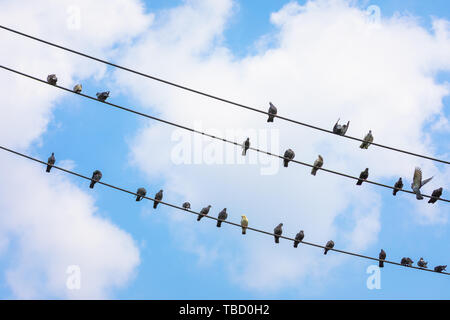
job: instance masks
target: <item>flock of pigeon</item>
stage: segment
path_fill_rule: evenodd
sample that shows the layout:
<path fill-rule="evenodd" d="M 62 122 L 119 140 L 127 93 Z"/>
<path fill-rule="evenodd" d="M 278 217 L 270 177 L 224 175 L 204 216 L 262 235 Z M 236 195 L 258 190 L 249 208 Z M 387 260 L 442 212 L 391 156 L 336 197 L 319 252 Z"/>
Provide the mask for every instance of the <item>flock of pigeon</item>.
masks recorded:
<path fill-rule="evenodd" d="M 416 167 L 414 171 L 413 181 L 411 187 L 419 201 L 423 199 L 420 190 L 425 184 L 432 180 L 433 177 L 423 180 L 421 168 Z M 339 118 L 333 128 L 333 133 L 344 136 L 349 128 L 350 121 L 343 125 L 339 125 Z M 323 165 L 323 158 L 320 154 L 315 161 L 310 174 L 315 176 L 317 172 Z M 372 131 L 370 129 L 359 148 L 363 149 L 367 149 L 373 141 Z M 284 167 L 288 167 L 288 162 L 294 159 L 296 153 L 291 149 L 287 149 L 284 154 Z M 278 110 L 270 101 L 269 106 L 267 122 L 273 122 Z M 90 184 L 90 188 L 94 188 L 95 183 L 99 182 L 102 177 L 101 170 L 95 170 L 92 175 Z M 432 195 L 428 203 L 435 203 L 442 194 L 443 188 L 440 188 L 433 191 Z M 278 243 L 281 236 L 283 223 L 279 223 L 274 230 L 274 235 L 275 243 Z M 218 215 L 217 227 L 221 227 L 222 222 L 226 220 L 228 215 L 225 207 Z M 369 170 L 367 167 L 360 175 L 356 184 L 361 185 L 369 177 Z M 163 197 L 163 189 L 155 193 L 153 208 L 156 209 L 159 202 L 161 202 Z M 145 188 L 142 187 L 137 189 L 136 196 L 136 201 L 140 201 L 145 197 L 147 192 Z M 240 223 L 244 236 L 248 227 L 248 220 L 246 216 L 242 214 Z M 298 244 L 304 239 L 304 231 L 302 230 L 296 234 L 293 246 L 297 248 Z M 50 172 L 52 166 L 54 166 L 56 160 L 53 152 L 48 159 L 46 172 Z M 393 193 L 394 197 L 403 187 L 402 177 L 395 183 Z M 201 209 L 200 214 L 198 214 L 197 221 L 199 221 L 210 212 L 211 205 Z M 104 91 L 96 94 L 98 100 L 104 102 L 109 96 L 110 91 Z M 408 256 L 401 259 L 400 265 L 412 267 L 413 262 Z M 382 248 L 379 257 L 379 267 L 384 267 L 384 261 L 386 258 L 386 253 Z M 242 145 L 243 148 L 242 155 L 245 156 L 247 151 L 250 147 L 250 140 L 248 137 Z M 47 82 L 52 85 L 56 85 L 57 79 L 55 73 L 47 76 Z M 334 248 L 334 240 L 329 240 L 326 244 L 324 250 L 325 256 L 329 250 Z M 427 262 L 421 257 L 417 264 L 419 268 L 427 268 Z M 441 272 L 446 270 L 447 265 L 439 265 L 434 268 L 434 272 Z M 82 92 L 82 84 L 77 84 L 72 90 L 76 93 Z M 186 210 L 190 210 L 192 205 L 188 202 L 183 202 L 182 207 Z"/>

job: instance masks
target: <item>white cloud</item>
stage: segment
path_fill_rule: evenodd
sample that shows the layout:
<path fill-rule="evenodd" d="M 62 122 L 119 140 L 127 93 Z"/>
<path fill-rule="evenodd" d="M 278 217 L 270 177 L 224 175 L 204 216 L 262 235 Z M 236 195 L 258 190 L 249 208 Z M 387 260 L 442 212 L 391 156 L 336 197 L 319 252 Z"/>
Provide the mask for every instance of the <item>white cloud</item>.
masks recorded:
<path fill-rule="evenodd" d="M 204 1 L 190 1 L 166 13 L 158 23 L 148 29 L 135 46 L 124 55 L 121 63 L 167 79 L 266 110 L 269 100 L 278 106 L 279 114 L 324 127 L 332 127 L 338 117 L 343 121 L 352 120 L 348 134 L 363 137 L 370 128 L 378 142 L 430 155 L 435 154 L 435 144 L 421 130 L 437 114 L 441 115 L 439 122 L 446 121 L 442 112 L 442 98 L 449 94 L 448 85 L 437 83 L 434 78 L 437 72 L 450 70 L 450 47 L 448 21 L 434 20 L 434 32 L 430 33 L 409 17 L 384 18 L 376 25 L 367 20 L 364 11 L 340 1 L 312 1 L 303 6 L 293 2 L 272 14 L 271 21 L 278 29 L 274 35 L 275 45 L 252 55 L 239 59 L 217 41 L 223 33 L 233 6 L 230 0 L 221 0 L 212 8 Z M 383 189 L 367 185 L 358 187 L 350 180 L 321 172 L 315 177 L 310 176 L 308 169 L 294 164 L 272 176 L 261 176 L 255 165 L 175 165 L 171 163 L 171 153 L 174 143 L 170 138 L 174 129 L 151 122 L 149 126 L 142 129 L 130 144 L 132 162 L 150 177 L 161 176 L 166 179 L 166 196 L 176 194 L 181 199 L 189 199 L 196 210 L 212 203 L 212 214 L 216 214 L 224 207 L 228 208 L 230 220 L 238 221 L 241 213 L 247 213 L 251 225 L 270 230 L 281 221 L 286 234 L 293 235 L 301 228 L 305 230 L 307 240 L 322 243 L 334 238 L 337 247 L 363 250 L 376 243 L 379 230 Z M 127 90 L 145 107 L 167 119 L 190 126 L 201 120 L 206 131 L 217 130 L 225 135 L 226 129 L 259 129 L 276 128 L 280 130 L 280 153 L 289 147 L 294 149 L 298 160 L 313 162 L 319 153 L 325 157 L 325 167 L 356 175 L 366 167 L 370 167 L 370 179 L 393 183 L 402 175 L 408 188 L 414 166 L 422 165 L 425 175 L 444 175 L 432 162 L 373 147 L 363 151 L 358 148 L 359 144 L 277 120 L 269 125 L 263 116 L 128 74 L 117 72 L 117 85 Z M 275 249 L 266 247 L 274 240 L 249 233 L 244 241 L 237 230 L 228 230 L 226 243 L 219 250 L 227 258 L 231 276 L 244 287 L 260 290 L 275 290 L 288 284 L 295 285 L 310 275 L 320 278 L 325 275 L 314 273 L 314 266 L 320 264 L 321 272 L 346 260 L 335 255 L 327 256 L 327 267 L 323 267 L 323 254 L 313 250 L 299 250 L 293 254 L 292 249 L 283 243 Z M 444 222 L 441 206 L 434 206 L 432 214 L 423 215 L 426 203 L 411 200 L 414 217 L 424 216 L 426 222 Z M 204 222 L 196 227 L 198 244 L 205 245 L 204 238 L 219 237 L 211 224 Z M 438 184 L 448 188 L 447 179 L 437 179 L 424 188 L 428 194 Z M 343 216 L 351 221 L 350 227 L 344 227 L 336 221 Z M 213 242 L 209 249 L 216 250 L 217 243 Z M 215 22 L 208 24 L 212 16 Z"/>
<path fill-rule="evenodd" d="M 55 170 L 47 174 L 39 167 L 2 153 L 1 160 L 2 191 L 0 198 L 0 252 L 11 256 L 6 274 L 6 281 L 12 292 L 12 297 L 23 298 L 98 298 L 111 297 L 113 290 L 124 286 L 133 276 L 140 259 L 138 249 L 131 236 L 106 218 L 97 216 L 94 199 Z M 74 8 L 72 1 L 40 1 L 38 5 L 32 0 L 16 2 L 1 1 L 0 19 L 3 25 L 108 59 L 119 53 L 118 47 L 130 44 L 135 36 L 152 22 L 152 15 L 145 15 L 143 5 L 138 1 L 77 1 Z M 53 107 L 63 96 L 62 92 L 2 70 L 1 85 L 4 92 L 9 92 L 3 97 L 0 124 L 0 144 L 25 151 L 33 142 L 38 142 L 52 118 Z M 51 73 L 58 74 L 58 83 L 71 88 L 75 82 L 90 77 L 100 80 L 106 70 L 104 66 L 2 30 L 0 32 L 2 64 L 31 74 L 44 79 Z M 79 265 L 81 269 L 81 289 L 72 291 L 66 289 L 66 270 L 69 265 Z M 71 166 L 75 164 L 69 159 L 62 163 Z"/>

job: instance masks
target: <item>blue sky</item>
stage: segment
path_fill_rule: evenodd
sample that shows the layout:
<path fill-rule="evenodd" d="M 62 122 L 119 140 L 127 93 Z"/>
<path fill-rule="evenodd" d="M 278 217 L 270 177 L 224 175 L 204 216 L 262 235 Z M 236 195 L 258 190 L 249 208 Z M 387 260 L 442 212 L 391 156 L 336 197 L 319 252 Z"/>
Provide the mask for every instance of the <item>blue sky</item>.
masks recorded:
<path fill-rule="evenodd" d="M 130 235 L 139 251 L 140 262 L 130 274 L 126 284 L 108 289 L 107 297 L 121 299 L 421 299 L 449 299 L 450 295 L 446 276 L 389 266 L 382 269 L 381 290 L 368 290 L 366 286 L 366 268 L 373 263 L 366 260 L 351 257 L 329 264 L 328 260 L 321 256 L 311 264 L 311 268 L 316 268 L 314 276 L 294 277 L 292 283 L 269 288 L 239 282 L 240 277 L 234 277 L 233 261 L 224 262 L 221 257 L 201 262 L 197 253 L 183 245 L 183 236 L 189 237 L 201 230 L 192 243 L 205 243 L 207 255 L 210 251 L 221 255 L 221 248 L 226 247 L 225 256 L 236 260 L 236 268 L 240 269 L 240 252 L 245 240 L 241 238 L 239 230 L 235 232 L 228 226 L 216 231 L 212 222 L 206 220 L 200 227 L 193 217 L 182 221 L 183 228 L 171 225 L 177 221 L 168 217 L 178 213 L 161 205 L 155 212 L 148 201 L 137 202 L 130 196 L 99 185 L 92 190 L 87 189 L 88 182 L 69 176 L 69 182 L 91 195 L 95 201 L 96 215 L 108 221 Z M 152 173 L 142 169 L 140 160 L 129 160 L 137 157 L 132 150 L 138 143 L 140 132 L 154 123 L 128 113 L 70 94 L 64 94 L 55 102 L 49 122 L 44 132 L 30 143 L 25 151 L 41 159 L 46 159 L 52 151 L 58 160 L 71 159 L 75 164 L 74 170 L 88 176 L 97 168 L 103 172 L 103 181 L 133 190 L 144 185 L 150 197 L 174 179 L 165 171 Z M 386 249 L 389 259 L 399 260 L 404 252 L 416 261 L 422 255 L 432 266 L 449 262 L 450 237 L 447 221 L 419 223 L 413 213 L 416 209 L 406 193 L 393 198 L 388 190 L 366 186 L 376 197 L 377 206 L 361 207 L 367 212 L 378 206 L 380 227 L 375 237 L 362 249 L 353 250 L 372 256 L 377 256 L 380 248 Z M 227 20 L 220 45 L 227 48 L 235 60 L 256 56 L 255 44 L 263 35 L 278 33 L 279 28 L 270 21 L 271 14 L 282 9 L 289 1 L 237 1 L 237 7 Z M 83 91 L 92 95 L 99 91 L 112 90 L 111 101 L 119 105 L 130 106 L 149 113 L 170 117 L 158 104 L 159 98 L 147 103 L 131 89 L 124 86 L 121 93 L 117 88 L 126 80 L 109 67 L 103 77 L 82 79 Z M 431 33 L 431 16 L 450 20 L 450 4 L 446 1 L 392 1 L 360 2 L 360 9 L 373 4 L 380 7 L 383 18 L 399 13 L 409 13 L 420 18 L 420 24 Z M 240 206 L 248 211 L 260 201 L 259 184 L 264 185 L 271 178 L 255 174 L 251 182 L 256 188 L 240 190 L 234 202 L 226 204 L 236 212 L 229 218 L 238 222 Z M 193 170 L 210 178 L 210 185 L 205 185 L 205 190 L 184 190 L 198 199 L 203 192 L 224 191 L 214 185 L 223 185 L 224 190 L 233 190 L 233 183 L 220 176 L 212 176 L 213 170 L 221 170 L 220 165 L 210 166 L 204 165 L 184 165 L 182 171 Z M 336 201 L 337 206 L 344 206 L 345 210 L 333 217 L 333 230 L 351 230 L 355 225 L 354 213 L 360 203 L 350 201 L 344 205 Z M 20 235 L 11 235 L 9 243 L 0 260 L 0 269 L 7 273 L 17 261 L 16 250 L 20 245 Z M 184 5 L 182 1 L 145 1 L 145 12 L 159 15 L 161 11 Z M 448 154 L 448 130 L 441 132 L 430 132 L 433 143 L 431 148 Z M 232 202 L 233 196 L 222 194 L 195 204 L 194 209 L 198 209 L 212 202 L 215 216 L 222 207 L 221 196 Z M 273 239 L 260 235 L 250 235 L 253 239 L 251 250 L 265 251 L 267 246 L 273 246 Z M 5 276 L 0 278 L 0 298 L 17 297 Z M 319 142 L 325 146 L 337 142 L 339 148 L 347 148 L 348 141 L 329 140 L 320 133 L 308 133 L 320 135 L 325 140 Z M 182 192 L 172 194 L 167 190 L 164 200 L 180 203 L 184 201 Z M 126 47 L 117 57 L 125 64 L 131 60 L 133 48 Z M 314 252 L 315 248 L 303 247 L 288 254 L 289 259 L 302 259 L 301 251 Z M 158 146 L 149 142 L 145 145 L 150 155 L 156 158 L 162 154 Z M 441 71 L 434 81 L 442 84 L 450 81 L 450 73 Z M 65 298 L 66 296 L 48 291 L 37 297 L 48 298 Z M 291 176 L 285 175 L 279 178 L 295 187 L 299 186 L 300 176 L 293 184 Z M 441 216 L 448 217 L 449 210 L 444 203 L 437 203 Z M 322 179 L 331 179 L 337 184 L 353 183 L 342 178 L 332 178 L 324 174 Z M 448 118 L 450 99 L 446 96 L 442 110 L 444 116 Z M 394 174 L 377 176 L 381 182 L 391 184 Z M 271 230 L 272 224 L 262 219 L 260 227 Z M 138 43 L 147 37 L 144 31 L 133 40 Z M 448 172 L 444 165 L 435 165 L 436 172 Z M 160 135 L 161 143 L 170 145 L 169 137 Z M 224 87 L 223 91 L 228 97 L 240 99 Z M 415 162 L 410 157 L 401 155 L 397 159 Z M 132 78 L 144 86 L 148 79 Z M 36 170 L 44 170 L 36 164 L 29 163 Z M 300 135 L 309 131 L 296 127 Z M 433 123 L 424 123 L 422 127 L 429 129 Z M 228 112 L 244 113 L 231 107 Z M 276 48 L 278 44 L 271 44 L 267 50 Z M 182 96 L 173 87 L 172 94 Z M 158 68 L 158 74 L 164 77 L 165 73 Z M 172 80 L 173 70 L 166 77 Z M 157 88 L 164 88 L 156 84 L 148 84 Z M 181 82 L 189 79 L 180 75 Z M 299 160 L 305 160 L 299 151 Z M 15 77 L 4 73 L 2 77 Z M 50 93 L 58 89 L 48 88 Z M 307 230 L 307 236 L 315 231 Z M 296 169 L 289 168 L 294 175 Z M 246 197 L 252 201 L 244 203 Z M 319 275 L 323 267 L 324 275 Z M 397 139 L 391 145 L 397 145 Z M 263 214 L 272 215 L 272 211 Z"/>

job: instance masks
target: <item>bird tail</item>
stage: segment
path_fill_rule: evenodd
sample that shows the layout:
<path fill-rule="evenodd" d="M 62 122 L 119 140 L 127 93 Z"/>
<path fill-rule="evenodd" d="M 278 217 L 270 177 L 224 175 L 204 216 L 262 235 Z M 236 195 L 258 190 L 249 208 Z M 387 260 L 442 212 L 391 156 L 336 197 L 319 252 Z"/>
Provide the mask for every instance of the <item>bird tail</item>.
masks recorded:
<path fill-rule="evenodd" d="M 273 122 L 274 121 L 274 117 L 273 116 L 269 116 L 267 122 Z"/>
<path fill-rule="evenodd" d="M 360 146 L 361 149 L 365 149 L 366 147 L 365 143 L 363 142 Z"/>
<path fill-rule="evenodd" d="M 379 261 L 379 267 L 382 268 L 384 267 L 384 262 L 383 261 Z"/>
<path fill-rule="evenodd" d="M 242 152 L 242 155 L 245 156 L 246 154 L 246 149 L 244 148 Z"/>
<path fill-rule="evenodd" d="M 221 225 L 221 221 L 219 221 L 221 220 L 217 221 L 217 227 L 219 227 L 220 229 Z"/>
<path fill-rule="evenodd" d="M 156 201 L 154 201 L 153 208 L 156 209 L 158 204 L 158 202 Z"/>
<path fill-rule="evenodd" d="M 284 167 L 288 167 L 288 165 L 289 161 L 288 160 L 284 160 Z"/>
<path fill-rule="evenodd" d="M 428 202 L 429 203 L 434 203 L 437 201 L 435 199 L 431 198 L 430 198 Z"/>
<path fill-rule="evenodd" d="M 197 221 L 200 221 L 202 217 L 203 216 L 199 215 L 198 214 Z"/>
<path fill-rule="evenodd" d="M 295 241 L 293 246 L 295 247 L 293 248 L 297 248 L 299 243 L 300 242 Z"/>
<path fill-rule="evenodd" d="M 275 237 L 275 243 L 279 243 L 279 237 Z"/>
<path fill-rule="evenodd" d="M 416 194 L 416 199 L 419 200 L 423 200 L 423 197 L 420 193 L 420 191 L 417 191 Z"/>
<path fill-rule="evenodd" d="M 315 176 L 317 171 L 317 168 L 313 167 L 311 171 L 311 174 Z"/>
<path fill-rule="evenodd" d="M 364 180 L 357 180 L 359 181 L 355 184 L 358 185 L 362 185 L 363 181 Z"/>
<path fill-rule="evenodd" d="M 242 228 L 242 234 L 245 235 L 246 233 L 246 228 Z"/>
<path fill-rule="evenodd" d="M 325 249 L 324 251 L 324 255 L 326 255 L 328 251 L 328 249 Z"/>
<path fill-rule="evenodd" d="M 51 168 L 51 166 L 49 165 L 47 165 L 46 172 L 50 172 Z"/>
<path fill-rule="evenodd" d="M 137 196 L 136 199 L 136 201 L 140 201 L 141 200 L 139 196 Z"/>
<path fill-rule="evenodd" d="M 91 190 L 93 187 L 94 189 L 95 181 L 91 181 L 90 186 Z"/>

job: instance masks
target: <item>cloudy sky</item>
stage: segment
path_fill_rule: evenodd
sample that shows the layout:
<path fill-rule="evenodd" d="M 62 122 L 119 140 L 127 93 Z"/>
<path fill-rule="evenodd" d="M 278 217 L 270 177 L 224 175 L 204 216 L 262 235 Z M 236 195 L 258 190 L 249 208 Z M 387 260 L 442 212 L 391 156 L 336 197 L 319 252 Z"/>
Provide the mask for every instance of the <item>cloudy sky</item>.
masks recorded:
<path fill-rule="evenodd" d="M 371 129 L 377 142 L 449 160 L 450 7 L 446 1 L 360 1 L 326 0 L 309 1 L 155 0 L 41 1 L 38 7 L 30 0 L 13 1 L 0 0 L 1 24 L 128 67 L 265 110 L 271 100 L 278 108 L 278 114 L 330 129 L 338 118 L 352 121 L 347 134 L 361 138 Z M 88 182 L 55 170 L 47 175 L 43 166 L 1 151 L 0 160 L 0 298 L 241 299 L 450 298 L 446 276 L 388 265 L 381 272 L 381 289 L 367 289 L 369 261 L 332 252 L 325 256 L 320 249 L 304 246 L 295 249 L 285 240 L 276 245 L 271 237 L 249 231 L 244 237 L 239 229 L 224 224 L 219 230 L 211 219 L 196 220 L 194 216 L 161 205 L 155 211 L 150 201 L 137 202 L 129 195 L 98 185 L 89 190 Z M 286 170 L 278 160 L 249 152 L 245 160 L 235 148 L 71 94 L 2 70 L 0 78 L 3 95 L 1 107 L 0 144 L 45 160 L 54 151 L 59 166 L 90 176 L 95 168 L 103 171 L 103 181 L 131 190 L 144 186 L 150 196 L 164 188 L 164 200 L 177 204 L 189 201 L 196 211 L 209 204 L 214 217 L 226 206 L 229 220 L 237 222 L 244 213 L 253 227 L 270 231 L 282 221 L 285 235 L 293 236 L 301 229 L 305 231 L 305 240 L 321 244 L 333 238 L 337 248 L 376 257 L 382 247 L 387 253 L 387 258 L 399 262 L 402 257 L 425 258 L 431 266 L 450 263 L 449 207 L 446 203 L 429 204 L 403 192 L 394 198 L 389 190 L 365 184 L 358 188 L 353 181 L 320 171 L 314 178 L 306 167 L 291 163 Z M 448 199 L 450 169 L 445 165 L 375 147 L 359 150 L 358 143 L 275 119 L 275 123 L 267 123 L 265 116 L 202 97 L 65 52 L 0 30 L 2 64 L 44 79 L 52 72 L 58 75 L 58 84 L 70 88 L 81 82 L 85 94 L 111 90 L 109 101 L 197 129 L 241 142 L 249 135 L 253 146 L 279 153 L 291 147 L 299 161 L 312 163 L 320 153 L 325 159 L 325 167 L 353 175 L 370 167 L 370 179 L 391 185 L 401 176 L 409 188 L 414 167 L 420 165 L 426 177 L 435 176 L 424 188 L 424 194 L 442 186 Z M 67 286 L 74 265 L 80 273 L 79 289 Z"/>

